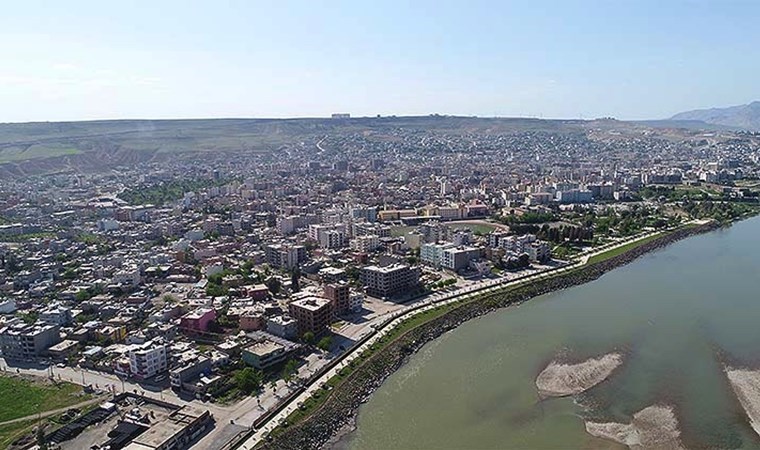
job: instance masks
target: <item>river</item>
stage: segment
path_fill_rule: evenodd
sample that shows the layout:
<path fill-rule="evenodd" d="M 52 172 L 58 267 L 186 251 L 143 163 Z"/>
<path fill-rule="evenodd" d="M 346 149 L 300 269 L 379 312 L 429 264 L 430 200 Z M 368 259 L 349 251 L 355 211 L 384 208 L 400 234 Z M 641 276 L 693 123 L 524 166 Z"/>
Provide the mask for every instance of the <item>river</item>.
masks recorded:
<path fill-rule="evenodd" d="M 673 405 L 681 427 L 681 440 L 687 448 L 760 448 L 760 438 L 753 432 L 722 371 L 722 360 L 760 368 L 760 218 L 752 218 L 727 228 L 681 241 L 608 273 L 594 282 L 535 298 L 519 307 L 505 309 L 469 322 L 426 345 L 386 381 L 359 410 L 356 429 L 335 446 L 353 450 L 386 449 L 621 448 L 616 444 L 586 434 L 583 419 L 629 422 L 633 413 L 653 404 Z M 625 353 L 625 364 L 608 380 L 576 398 L 539 399 L 534 383 L 536 375 L 558 355 L 580 360 L 615 350 Z"/>

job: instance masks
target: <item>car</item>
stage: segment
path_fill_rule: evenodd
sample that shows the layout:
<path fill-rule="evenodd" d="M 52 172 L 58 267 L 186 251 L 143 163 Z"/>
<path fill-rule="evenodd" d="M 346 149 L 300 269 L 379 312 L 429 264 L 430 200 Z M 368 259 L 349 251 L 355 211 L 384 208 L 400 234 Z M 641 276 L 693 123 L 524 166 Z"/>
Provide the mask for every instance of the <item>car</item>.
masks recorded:
<path fill-rule="evenodd" d="M 55 365 L 59 368 L 65 368 L 66 366 L 66 364 L 62 362 L 59 363 Z"/>

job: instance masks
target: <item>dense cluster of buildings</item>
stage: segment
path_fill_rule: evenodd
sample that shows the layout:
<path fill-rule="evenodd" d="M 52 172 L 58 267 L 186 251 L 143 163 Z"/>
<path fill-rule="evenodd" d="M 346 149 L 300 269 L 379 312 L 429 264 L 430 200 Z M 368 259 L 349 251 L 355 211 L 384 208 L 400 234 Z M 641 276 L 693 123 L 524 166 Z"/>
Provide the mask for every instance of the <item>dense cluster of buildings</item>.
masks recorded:
<path fill-rule="evenodd" d="M 318 151 L 313 139 L 298 139 L 266 157 L 250 152 L 177 153 L 175 158 L 95 173 L 67 172 L 0 182 L 0 353 L 7 359 L 51 358 L 142 380 L 168 377 L 173 388 L 208 393 L 223 381 L 219 369 L 239 360 L 259 370 L 270 370 L 308 351 L 303 340 L 307 332 L 319 337 L 340 333 L 332 324 L 348 322 L 364 314 L 381 314 L 382 307 L 426 295 L 441 278 L 467 279 L 491 274 L 491 268 L 515 267 L 514 262 L 542 265 L 552 257 L 550 244 L 527 232 L 490 220 L 571 211 L 580 205 L 612 205 L 635 200 L 642 187 L 729 182 L 756 175 L 760 149 L 755 137 L 692 133 L 666 139 L 633 130 L 615 131 L 614 123 L 577 133 L 526 131 L 453 132 L 390 126 L 364 132 L 320 133 Z M 341 116 L 337 124 L 355 120 Z"/>

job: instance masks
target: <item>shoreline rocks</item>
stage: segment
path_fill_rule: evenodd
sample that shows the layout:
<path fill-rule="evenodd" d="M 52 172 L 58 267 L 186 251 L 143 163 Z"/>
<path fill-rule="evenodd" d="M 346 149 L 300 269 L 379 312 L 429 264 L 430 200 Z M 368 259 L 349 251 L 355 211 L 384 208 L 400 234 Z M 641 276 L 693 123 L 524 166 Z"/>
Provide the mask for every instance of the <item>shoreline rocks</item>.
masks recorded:
<path fill-rule="evenodd" d="M 626 264 L 645 254 L 662 248 L 682 239 L 716 229 L 719 225 L 715 221 L 698 226 L 681 229 L 643 244 L 624 253 L 595 264 L 571 272 L 517 288 L 486 295 L 476 301 L 465 304 L 409 331 L 387 346 L 383 351 L 375 353 L 345 379 L 341 385 L 333 391 L 329 399 L 312 415 L 300 422 L 292 425 L 270 440 L 262 443 L 261 448 L 286 450 L 290 449 L 297 450 L 322 448 L 334 434 L 353 421 L 356 413 L 363 400 L 373 393 L 389 376 L 404 364 L 409 357 L 427 343 L 467 321 L 505 307 L 519 304 L 537 296 L 586 283 L 597 279 L 607 272 Z"/>
<path fill-rule="evenodd" d="M 549 397 L 560 397 L 579 394 L 592 388 L 607 379 L 623 362 L 623 355 L 619 353 L 609 353 L 596 358 L 591 358 L 576 364 L 566 364 L 553 361 L 537 376 L 535 383 L 541 395 Z"/>

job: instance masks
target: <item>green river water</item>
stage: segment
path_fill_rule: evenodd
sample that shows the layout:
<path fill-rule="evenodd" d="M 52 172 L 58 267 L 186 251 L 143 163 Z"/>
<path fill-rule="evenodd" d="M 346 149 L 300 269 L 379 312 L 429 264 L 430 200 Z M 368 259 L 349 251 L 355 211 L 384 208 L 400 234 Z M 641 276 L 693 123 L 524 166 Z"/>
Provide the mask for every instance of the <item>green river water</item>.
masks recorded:
<path fill-rule="evenodd" d="M 505 309 L 466 323 L 423 347 L 408 363 L 390 377 L 359 411 L 356 430 L 336 445 L 354 450 L 381 449 L 621 448 L 616 444 L 586 434 L 583 418 L 629 422 L 632 414 L 655 403 L 672 405 L 680 422 L 682 442 L 689 448 L 760 448 L 760 440 L 752 430 L 723 373 L 722 361 L 760 368 L 760 218 L 753 218 L 715 232 L 690 238 L 647 255 L 588 284 L 538 297 L 518 307 Z M 534 383 L 536 375 L 557 355 L 580 360 L 617 350 L 625 353 L 625 363 L 608 380 L 576 398 L 539 400 Z"/>

